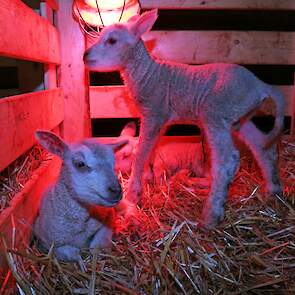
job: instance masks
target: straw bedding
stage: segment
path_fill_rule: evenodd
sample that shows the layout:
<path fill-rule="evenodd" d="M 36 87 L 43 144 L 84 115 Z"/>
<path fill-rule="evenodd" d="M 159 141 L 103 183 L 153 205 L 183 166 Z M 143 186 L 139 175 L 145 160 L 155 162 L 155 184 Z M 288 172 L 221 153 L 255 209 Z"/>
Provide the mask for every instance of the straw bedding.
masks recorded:
<path fill-rule="evenodd" d="M 208 190 L 197 186 L 186 170 L 169 179 L 164 179 L 158 186 L 147 184 L 140 209 L 137 216 L 126 225 L 124 219 L 118 218 L 116 232 L 111 249 L 96 252 L 91 256 L 86 249 L 82 255 L 88 272 L 82 272 L 77 264 L 57 262 L 51 252 L 42 255 L 33 244 L 25 250 L 21 250 L 6 248 L 6 255 L 10 265 L 10 274 L 6 277 L 14 277 L 17 283 L 17 288 L 26 294 L 295 294 L 295 143 L 283 141 L 280 150 L 280 171 L 284 189 L 284 199 L 275 197 L 273 202 L 266 202 L 259 170 L 249 155 L 244 155 L 241 160 L 241 167 L 230 190 L 230 196 L 226 206 L 225 220 L 215 230 L 207 231 L 197 227 L 203 202 L 208 194 Z M 128 179 L 121 177 L 123 188 L 127 186 Z M 15 294 L 7 289 L 6 294 Z"/>
<path fill-rule="evenodd" d="M 0 173 L 0 212 L 9 206 L 11 200 L 24 186 L 26 182 L 32 175 L 35 170 L 40 166 L 41 162 L 47 160 L 49 157 L 48 153 L 40 146 L 36 145 L 31 149 L 21 156 L 10 165 L 6 169 Z"/>

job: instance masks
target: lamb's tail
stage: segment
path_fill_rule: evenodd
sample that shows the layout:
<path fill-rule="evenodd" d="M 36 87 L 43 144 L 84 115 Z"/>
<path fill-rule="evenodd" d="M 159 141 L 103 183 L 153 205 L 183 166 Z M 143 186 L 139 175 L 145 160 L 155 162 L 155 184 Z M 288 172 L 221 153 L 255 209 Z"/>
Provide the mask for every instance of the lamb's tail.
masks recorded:
<path fill-rule="evenodd" d="M 271 98 L 275 104 L 276 108 L 275 119 L 274 128 L 266 135 L 266 139 L 264 144 L 264 148 L 266 149 L 270 147 L 278 138 L 281 134 L 283 130 L 284 124 L 285 100 L 283 94 L 277 89 L 272 87 L 270 92 L 267 98 Z"/>

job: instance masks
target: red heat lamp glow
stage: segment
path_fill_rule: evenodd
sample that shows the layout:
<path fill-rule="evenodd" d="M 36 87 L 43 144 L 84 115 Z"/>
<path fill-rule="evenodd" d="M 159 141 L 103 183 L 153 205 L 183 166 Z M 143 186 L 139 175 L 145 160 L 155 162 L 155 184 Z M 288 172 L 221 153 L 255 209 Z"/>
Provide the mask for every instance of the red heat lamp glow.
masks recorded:
<path fill-rule="evenodd" d="M 91 27 L 95 27 L 98 29 L 94 33 L 98 33 L 104 27 L 119 22 L 123 23 L 128 21 L 132 16 L 139 14 L 140 10 L 140 4 L 138 0 L 74 0 L 73 9 L 74 14 L 80 25 L 84 30 L 85 32 L 89 34 L 89 28 L 93 33 L 94 29 Z M 87 32 L 84 27 L 88 28 Z"/>

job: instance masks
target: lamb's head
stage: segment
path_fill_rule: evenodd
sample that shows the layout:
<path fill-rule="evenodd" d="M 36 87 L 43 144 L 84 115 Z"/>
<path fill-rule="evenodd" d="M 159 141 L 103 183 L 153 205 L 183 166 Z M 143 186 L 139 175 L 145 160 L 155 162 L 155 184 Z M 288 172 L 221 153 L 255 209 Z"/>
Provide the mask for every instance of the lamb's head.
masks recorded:
<path fill-rule="evenodd" d="M 114 150 L 118 149 L 127 143 L 127 141 L 122 141 L 112 144 L 102 144 L 94 139 L 87 139 L 77 143 L 69 144 L 64 141 L 56 135 L 47 131 L 36 131 L 36 137 L 40 144 L 48 151 L 58 156 L 63 160 L 60 181 L 65 182 L 64 185 L 73 193 L 72 197 L 77 201 L 86 205 L 99 205 L 109 207 L 116 205 L 122 199 L 122 192 L 120 184 L 114 170 L 115 161 L 114 160 Z"/>
<path fill-rule="evenodd" d="M 119 171 L 123 174 L 130 174 L 131 172 L 132 166 L 135 156 L 137 148 L 138 143 L 138 139 L 139 138 L 135 137 L 136 131 L 136 126 L 135 122 L 129 122 L 122 130 L 120 135 L 119 140 L 123 140 L 121 141 L 127 140 L 128 143 L 120 149 L 115 153 L 116 164 L 115 166 L 117 171 Z"/>
<path fill-rule="evenodd" d="M 126 66 L 130 57 L 132 51 L 143 34 L 147 32 L 151 29 L 157 18 L 157 9 L 145 13 L 140 16 L 133 18 L 128 22 L 124 24 L 116 24 L 106 27 L 102 32 L 97 43 L 84 52 L 84 61 L 89 70 L 101 72 L 120 71 Z"/>

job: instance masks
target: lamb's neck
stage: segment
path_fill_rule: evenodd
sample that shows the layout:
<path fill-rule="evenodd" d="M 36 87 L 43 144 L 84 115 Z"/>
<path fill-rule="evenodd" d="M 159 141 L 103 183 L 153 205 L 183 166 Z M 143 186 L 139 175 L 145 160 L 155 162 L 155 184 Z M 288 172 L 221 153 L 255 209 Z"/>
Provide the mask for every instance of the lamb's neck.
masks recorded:
<path fill-rule="evenodd" d="M 159 70 L 159 64 L 151 57 L 146 48 L 142 40 L 139 40 L 135 46 L 129 52 L 126 58 L 126 65 L 121 72 L 125 85 L 127 86 L 132 95 L 139 98 L 141 93 L 144 93 L 144 89 L 149 85 L 150 88 L 153 79 L 156 80 L 155 77 L 156 72 Z"/>
<path fill-rule="evenodd" d="M 87 210 L 81 203 L 74 199 L 76 193 L 73 188 L 72 185 L 72 181 L 70 178 L 70 172 L 69 172 L 67 167 L 63 165 L 62 165 L 61 169 L 60 174 L 56 183 L 54 189 L 55 198 L 58 198 L 60 204 L 64 203 L 66 208 L 71 208 L 75 214 L 80 211 L 80 214 L 86 214 Z"/>

